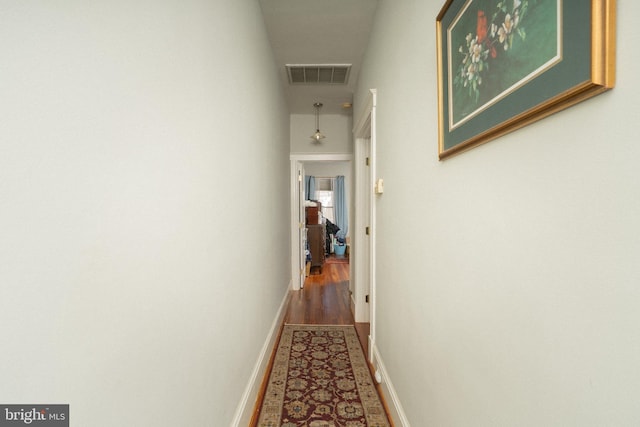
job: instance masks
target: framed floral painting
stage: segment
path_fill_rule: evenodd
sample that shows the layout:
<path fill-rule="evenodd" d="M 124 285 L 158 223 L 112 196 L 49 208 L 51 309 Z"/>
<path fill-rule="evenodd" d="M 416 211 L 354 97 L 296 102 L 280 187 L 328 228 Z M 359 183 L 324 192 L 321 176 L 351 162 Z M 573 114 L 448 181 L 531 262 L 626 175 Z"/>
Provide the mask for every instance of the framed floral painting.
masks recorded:
<path fill-rule="evenodd" d="M 436 19 L 438 66 L 439 156 L 441 160 L 503 135 L 613 87 L 615 80 L 615 0 L 448 0 Z"/>

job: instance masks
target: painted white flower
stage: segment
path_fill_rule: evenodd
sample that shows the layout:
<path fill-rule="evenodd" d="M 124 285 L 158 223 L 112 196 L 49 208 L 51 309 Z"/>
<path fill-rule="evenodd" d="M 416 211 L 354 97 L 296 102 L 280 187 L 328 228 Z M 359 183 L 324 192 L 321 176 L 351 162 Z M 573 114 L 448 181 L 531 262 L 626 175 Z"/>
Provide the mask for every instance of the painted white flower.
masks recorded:
<path fill-rule="evenodd" d="M 499 41 L 500 43 L 504 43 L 508 35 L 505 29 L 501 26 L 498 30 Z"/>
<path fill-rule="evenodd" d="M 477 68 L 475 64 L 473 63 L 471 63 L 467 69 L 467 74 L 468 80 L 472 80 L 474 78 Z"/>
<path fill-rule="evenodd" d="M 510 34 L 514 26 L 514 22 L 510 14 L 508 14 L 505 16 L 505 20 L 502 26 L 508 35 L 509 34 Z"/>
<path fill-rule="evenodd" d="M 478 63 L 480 59 L 482 54 L 482 46 L 478 44 L 473 44 L 471 50 L 471 54 L 472 62 Z"/>
<path fill-rule="evenodd" d="M 521 4 L 521 1 L 519 0 L 514 0 L 514 8 L 513 8 L 514 10 L 518 8 Z"/>
<path fill-rule="evenodd" d="M 468 44 L 469 50 L 471 52 L 473 48 L 473 46 L 477 44 L 477 37 L 475 37 L 471 39 Z"/>

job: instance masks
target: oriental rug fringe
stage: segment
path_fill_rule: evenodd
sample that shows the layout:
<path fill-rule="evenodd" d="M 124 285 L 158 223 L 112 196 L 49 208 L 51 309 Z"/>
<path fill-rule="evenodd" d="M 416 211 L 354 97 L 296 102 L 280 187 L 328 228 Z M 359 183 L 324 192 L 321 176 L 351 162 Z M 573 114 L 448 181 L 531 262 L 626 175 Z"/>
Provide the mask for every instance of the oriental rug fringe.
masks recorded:
<path fill-rule="evenodd" d="M 279 343 L 260 412 L 258 427 L 390 427 L 389 423 L 372 378 L 354 327 L 350 325 L 285 325 Z"/>

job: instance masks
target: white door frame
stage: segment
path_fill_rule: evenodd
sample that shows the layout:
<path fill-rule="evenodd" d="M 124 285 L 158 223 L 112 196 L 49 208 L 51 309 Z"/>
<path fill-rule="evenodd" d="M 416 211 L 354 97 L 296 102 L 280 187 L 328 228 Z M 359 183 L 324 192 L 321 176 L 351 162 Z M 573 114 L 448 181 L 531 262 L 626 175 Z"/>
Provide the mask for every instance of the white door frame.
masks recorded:
<path fill-rule="evenodd" d="M 368 210 L 356 209 L 355 213 L 354 254 L 354 282 L 355 318 L 356 322 L 370 322 L 369 349 L 370 362 L 373 362 L 373 349 L 375 345 L 376 329 L 376 222 L 375 195 L 372 187 L 376 176 L 376 101 L 377 93 L 376 89 L 370 89 L 365 106 L 353 129 L 355 141 L 354 145 L 356 170 L 355 174 L 356 202 L 360 201 Z M 368 166 L 364 166 L 368 155 Z M 368 236 L 365 230 L 367 226 L 369 231 Z M 369 303 L 365 301 L 369 294 Z M 357 250 L 364 247 L 365 251 Z"/>
<path fill-rule="evenodd" d="M 292 239 L 292 273 L 292 285 L 294 289 L 298 286 L 298 289 L 303 287 L 306 275 L 305 255 L 304 251 L 299 248 L 305 248 L 307 237 L 305 223 L 304 196 L 305 191 L 304 174 L 304 164 L 299 161 L 292 161 L 292 194 L 291 205 L 292 211 L 291 215 L 292 229 L 291 235 Z"/>
<path fill-rule="evenodd" d="M 305 227 L 304 221 L 299 221 L 299 212 L 304 209 L 304 202 L 298 195 L 298 172 L 302 169 L 304 161 L 344 161 L 353 162 L 353 154 L 308 154 L 300 153 L 290 155 L 291 173 L 291 254 L 292 290 L 299 290 L 304 286 L 305 273 L 300 271 L 300 256 L 304 252 L 305 248 L 301 246 L 301 240 L 299 237 L 300 229 Z"/>

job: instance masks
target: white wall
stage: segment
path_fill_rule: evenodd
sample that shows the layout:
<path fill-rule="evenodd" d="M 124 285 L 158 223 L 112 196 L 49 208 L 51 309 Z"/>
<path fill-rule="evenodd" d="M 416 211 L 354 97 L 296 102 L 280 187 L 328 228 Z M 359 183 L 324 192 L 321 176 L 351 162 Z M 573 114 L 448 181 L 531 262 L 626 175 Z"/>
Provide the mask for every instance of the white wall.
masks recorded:
<path fill-rule="evenodd" d="M 257 2 L 164 1 L 54 2 L 40 0 L 0 1 L 0 383 L 0 403 L 70 403 L 72 426 L 228 426 L 289 282 L 289 195 L 281 190 L 288 188 L 289 120 Z"/>
<path fill-rule="evenodd" d="M 315 131 L 316 121 L 315 115 L 295 114 L 290 115 L 290 126 L 291 144 L 290 149 L 292 154 L 299 154 L 303 153 L 312 154 L 347 154 L 353 152 L 352 131 L 352 118 L 350 114 L 320 114 L 320 130 L 327 137 L 317 144 L 312 141 L 310 137 Z"/>
<path fill-rule="evenodd" d="M 385 193 L 377 201 L 378 301 L 377 346 L 412 426 L 628 426 L 640 424 L 640 368 L 640 309 L 640 179 L 637 108 L 640 91 L 636 76 L 640 61 L 636 51 L 640 33 L 635 17 L 640 16 L 640 3 L 621 0 L 618 5 L 618 33 L 617 88 L 528 127 L 443 162 L 437 161 L 437 108 L 435 19 L 443 3 L 414 0 L 381 1 L 355 100 L 357 118 L 369 88 L 378 88 L 378 173 L 385 181 Z"/>

